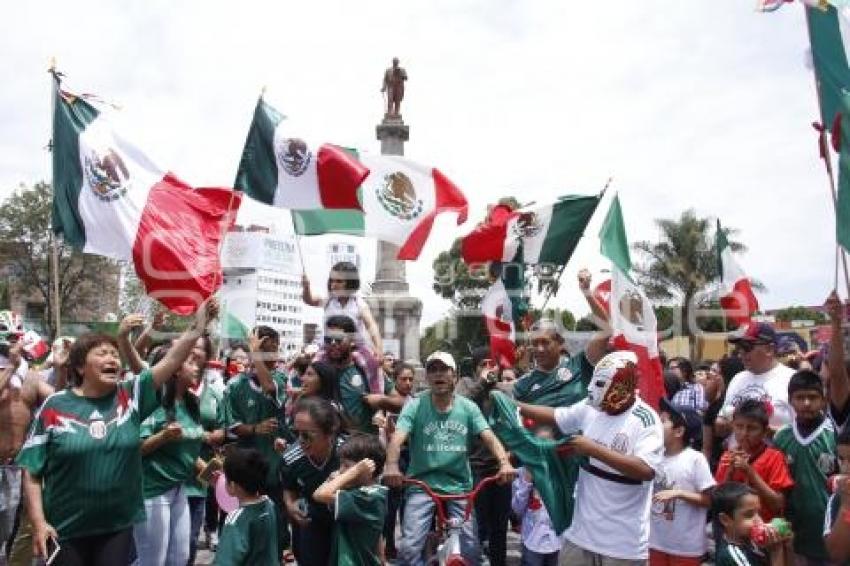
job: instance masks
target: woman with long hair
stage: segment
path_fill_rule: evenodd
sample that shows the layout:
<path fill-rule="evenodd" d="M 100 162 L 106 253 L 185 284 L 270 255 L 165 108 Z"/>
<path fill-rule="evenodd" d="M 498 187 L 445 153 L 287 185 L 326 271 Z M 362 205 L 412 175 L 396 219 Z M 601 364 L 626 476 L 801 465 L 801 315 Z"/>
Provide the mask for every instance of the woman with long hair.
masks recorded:
<path fill-rule="evenodd" d="M 33 545 L 37 556 L 46 558 L 51 538 L 59 541 L 60 549 L 53 564 L 83 564 L 95 566 L 109 566 L 128 563 L 132 541 L 132 526 L 145 518 L 140 430 L 142 423 L 160 406 L 159 389 L 180 371 L 198 337 L 209 321 L 217 316 L 218 306 L 212 299 L 200 308 L 193 325 L 176 340 L 159 362 L 135 377 L 122 381 L 118 343 L 113 337 L 101 334 L 87 334 L 79 337 L 71 349 L 67 363 L 74 384 L 48 398 L 33 421 L 28 439 L 16 461 L 24 470 L 24 488 L 33 529 Z M 119 332 L 125 336 L 144 322 L 140 315 L 131 315 L 122 322 Z"/>

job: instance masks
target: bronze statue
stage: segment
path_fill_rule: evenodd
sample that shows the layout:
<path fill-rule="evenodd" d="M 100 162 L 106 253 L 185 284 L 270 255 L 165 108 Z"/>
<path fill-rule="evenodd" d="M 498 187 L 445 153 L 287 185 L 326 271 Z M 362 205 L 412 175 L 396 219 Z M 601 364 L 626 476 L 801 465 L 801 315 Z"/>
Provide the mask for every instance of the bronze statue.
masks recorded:
<path fill-rule="evenodd" d="M 397 57 L 392 60 L 392 67 L 385 71 L 381 92 L 387 92 L 386 99 L 387 106 L 386 117 L 400 117 L 400 104 L 404 96 L 404 82 L 408 78 L 405 70 L 399 66 L 399 60 Z"/>

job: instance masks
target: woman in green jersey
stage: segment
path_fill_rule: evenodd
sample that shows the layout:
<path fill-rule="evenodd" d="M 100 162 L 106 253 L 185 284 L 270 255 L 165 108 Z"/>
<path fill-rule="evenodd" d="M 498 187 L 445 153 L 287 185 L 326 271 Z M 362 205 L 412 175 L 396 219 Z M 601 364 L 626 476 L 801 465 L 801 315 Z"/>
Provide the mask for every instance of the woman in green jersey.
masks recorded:
<path fill-rule="evenodd" d="M 309 397 L 299 401 L 293 412 L 293 431 L 299 440 L 284 452 L 281 472 L 284 500 L 293 530 L 293 550 L 299 566 L 327 566 L 329 558 L 332 540 L 333 518 L 329 508 L 313 500 L 313 493 L 340 466 L 337 450 L 342 440 L 338 437 L 339 420 L 337 411 L 328 400 L 315 397 Z"/>
<path fill-rule="evenodd" d="M 217 315 L 219 305 L 212 299 L 200 309 L 191 328 L 180 337 L 157 364 L 126 381 L 120 381 L 121 364 L 116 340 L 110 336 L 97 334 L 82 335 L 73 345 L 67 364 L 76 384 L 48 398 L 34 419 L 28 439 L 16 460 L 24 469 L 24 488 L 33 529 L 34 550 L 38 556 L 46 556 L 50 539 L 57 539 L 61 549 L 54 564 L 80 564 L 109 566 L 127 563 L 132 541 L 132 525 L 145 519 L 142 479 L 140 424 L 160 406 L 159 388 L 175 375 L 190 355 L 193 345 L 207 323 Z M 134 324 L 138 327 L 144 321 L 136 320 Z M 131 325 L 125 320 L 121 327 Z"/>

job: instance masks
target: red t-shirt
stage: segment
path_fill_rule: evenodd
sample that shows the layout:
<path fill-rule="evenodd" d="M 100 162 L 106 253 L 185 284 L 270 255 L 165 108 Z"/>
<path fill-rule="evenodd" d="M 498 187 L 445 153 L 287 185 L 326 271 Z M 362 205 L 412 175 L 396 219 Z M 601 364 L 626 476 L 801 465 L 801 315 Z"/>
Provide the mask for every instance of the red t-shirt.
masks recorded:
<path fill-rule="evenodd" d="M 795 485 L 791 476 L 783 453 L 772 447 L 766 446 L 762 451 L 750 459 L 749 463 L 758 476 L 762 478 L 769 487 L 775 491 L 784 493 Z M 720 484 L 729 481 L 735 481 L 750 485 L 746 473 L 742 470 L 735 470 L 727 481 L 726 475 L 731 462 L 731 453 L 727 450 L 722 455 L 715 474 L 715 480 Z M 775 515 L 762 499 L 760 516 L 766 522 L 770 521 Z"/>

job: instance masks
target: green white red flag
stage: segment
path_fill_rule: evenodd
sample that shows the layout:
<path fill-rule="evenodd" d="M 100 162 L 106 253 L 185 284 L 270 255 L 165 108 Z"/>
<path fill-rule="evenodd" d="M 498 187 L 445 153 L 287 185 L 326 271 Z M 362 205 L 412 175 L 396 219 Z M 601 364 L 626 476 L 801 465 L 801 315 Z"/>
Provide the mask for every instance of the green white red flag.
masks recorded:
<path fill-rule="evenodd" d="M 514 367 L 516 361 L 515 348 L 515 326 L 513 318 L 513 305 L 503 282 L 501 275 L 491 286 L 482 299 L 482 313 L 489 336 L 491 356 L 501 367 Z"/>
<path fill-rule="evenodd" d="M 229 188 L 193 188 L 157 165 L 118 130 L 116 111 L 97 103 L 93 98 L 74 95 L 62 90 L 57 80 L 54 96 L 53 135 L 52 146 L 54 196 L 52 214 L 52 226 L 55 233 L 62 236 L 65 242 L 88 253 L 131 261 L 148 294 L 177 314 L 190 314 L 221 285 L 222 277 L 219 255 L 219 244 L 223 235 L 233 222 L 240 203 L 240 195 Z"/>
<path fill-rule="evenodd" d="M 289 130 L 284 116 L 260 97 L 257 103 L 242 155 L 234 186 L 252 198 L 271 206 L 298 210 L 325 209 L 360 209 L 357 192 L 359 187 L 368 174 L 369 170 L 345 149 L 329 144 L 311 144 L 296 136 Z"/>
<path fill-rule="evenodd" d="M 716 231 L 716 245 L 721 286 L 719 293 L 719 300 L 727 319 L 737 325 L 748 323 L 759 307 L 757 299 L 754 294 L 750 280 L 738 264 L 734 257 L 726 235 L 718 219 Z"/>
<path fill-rule="evenodd" d="M 466 263 L 493 261 L 511 262 L 520 260 L 528 264 L 548 263 L 562 265 L 566 264 L 574 251 L 602 196 L 572 196 L 562 197 L 552 204 L 515 210 L 506 205 L 496 205 L 490 212 L 487 219 L 462 240 L 461 254 Z"/>
<path fill-rule="evenodd" d="M 611 289 L 608 304 L 613 346 L 617 349 L 632 351 L 637 355 L 639 375 L 638 383 L 639 395 L 646 402 L 657 409 L 660 398 L 664 396 L 663 372 L 660 361 L 657 337 L 657 321 L 652 304 L 641 288 L 634 282 L 630 275 L 632 265 L 619 198 L 615 195 L 600 232 L 601 253 L 612 261 Z"/>
<path fill-rule="evenodd" d="M 446 212 L 453 212 L 458 215 L 457 224 L 465 222 L 468 209 L 467 197 L 442 172 L 435 168 L 419 164 L 399 156 L 355 154 L 359 162 L 370 171 L 360 188 L 360 203 L 362 210 L 292 210 L 295 233 L 303 235 L 317 235 L 327 233 L 341 233 L 360 236 L 370 236 L 399 246 L 397 259 L 414 260 L 418 257 L 428 238 L 437 215 Z"/>

